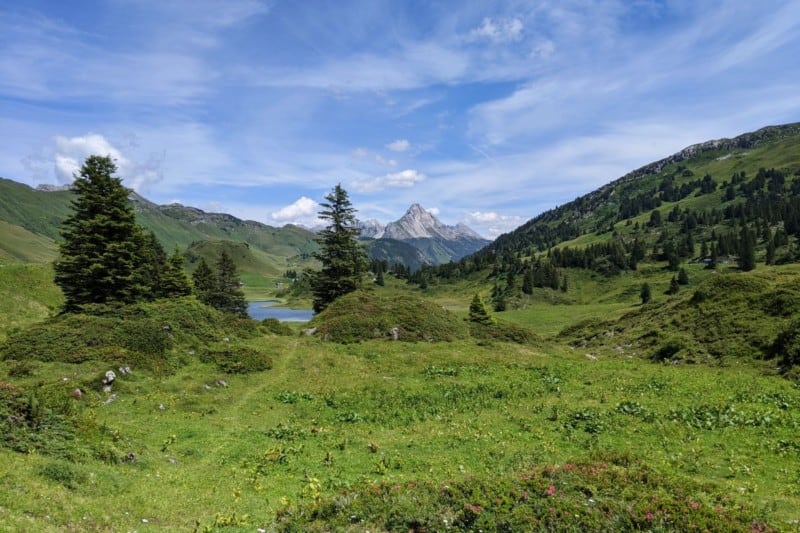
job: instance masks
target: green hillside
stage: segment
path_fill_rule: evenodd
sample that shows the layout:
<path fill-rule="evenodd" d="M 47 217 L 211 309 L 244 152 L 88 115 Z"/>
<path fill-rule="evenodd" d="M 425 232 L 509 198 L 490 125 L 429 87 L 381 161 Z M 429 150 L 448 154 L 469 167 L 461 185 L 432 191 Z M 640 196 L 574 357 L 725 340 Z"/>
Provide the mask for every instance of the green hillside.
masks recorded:
<path fill-rule="evenodd" d="M 193 245 L 196 249 L 203 241 L 231 241 L 250 248 L 250 253 L 246 259 L 240 254 L 234 254 L 234 259 L 241 257 L 244 261 L 239 267 L 243 272 L 246 284 L 249 288 L 261 290 L 274 284 L 274 280 L 291 268 L 299 270 L 311 264 L 311 253 L 318 248 L 313 234 L 302 228 L 290 225 L 278 228 L 252 221 L 244 221 L 227 214 L 207 213 L 201 210 L 176 204 L 159 206 L 134 193 L 131 198 L 138 223 L 147 230 L 154 232 L 166 250 L 171 251 L 176 245 L 185 250 Z M 60 225 L 70 213 L 71 192 L 38 190 L 7 179 L 0 180 L 0 261 L 11 263 L 37 263 L 50 262 L 57 257 Z M 212 262 L 217 258 L 210 251 L 207 259 Z M 206 247 L 210 250 L 218 245 L 210 244 Z"/>
<path fill-rule="evenodd" d="M 43 235 L 33 233 L 26 229 L 0 219 L 0 240 L 0 264 L 17 263 L 46 263 L 51 261 L 57 256 L 58 250 L 55 241 Z"/>

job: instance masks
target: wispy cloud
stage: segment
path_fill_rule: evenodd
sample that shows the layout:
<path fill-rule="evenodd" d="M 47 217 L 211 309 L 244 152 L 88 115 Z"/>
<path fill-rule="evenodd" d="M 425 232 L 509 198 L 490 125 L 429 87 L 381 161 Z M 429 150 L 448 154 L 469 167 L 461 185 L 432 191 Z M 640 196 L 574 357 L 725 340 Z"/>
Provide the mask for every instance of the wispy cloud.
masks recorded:
<path fill-rule="evenodd" d="M 515 17 L 510 19 L 494 20 L 489 17 L 485 17 L 482 21 L 481 25 L 471 31 L 469 35 L 472 40 L 480 40 L 485 39 L 496 43 L 513 42 L 520 41 L 522 37 L 524 25 L 520 19 Z"/>
<path fill-rule="evenodd" d="M 410 148 L 411 144 L 408 140 L 404 139 L 399 139 L 387 144 L 386 147 L 391 150 L 397 152 L 405 152 Z"/>
<path fill-rule="evenodd" d="M 390 188 L 410 188 L 426 179 L 425 175 L 414 169 L 408 169 L 399 172 L 387 174 L 376 178 L 356 179 L 351 182 L 351 186 L 357 191 L 361 193 L 372 193 L 381 191 Z"/>

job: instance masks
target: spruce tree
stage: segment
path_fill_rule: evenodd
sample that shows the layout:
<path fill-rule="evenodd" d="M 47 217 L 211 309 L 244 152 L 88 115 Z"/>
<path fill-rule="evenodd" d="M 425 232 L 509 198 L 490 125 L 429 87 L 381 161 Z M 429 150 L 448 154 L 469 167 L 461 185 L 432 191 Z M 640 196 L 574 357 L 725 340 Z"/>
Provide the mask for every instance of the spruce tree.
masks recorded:
<path fill-rule="evenodd" d="M 72 203 L 73 213 L 63 222 L 61 234 L 63 238 L 60 248 L 60 256 L 54 264 L 55 282 L 62 290 L 65 296 L 64 311 L 78 311 L 85 304 L 118 303 L 131 303 L 140 298 L 144 291 L 137 271 L 141 262 L 142 231 L 136 223 L 134 211 L 127 202 L 130 191 L 122 185 L 121 179 L 113 176 L 117 169 L 111 158 L 92 155 L 86 159 L 73 184 L 73 190 L 77 196 Z"/>
<path fill-rule="evenodd" d="M 216 276 L 204 258 L 201 258 L 199 263 L 192 275 L 194 289 L 194 293 L 200 301 L 210 306 L 217 284 Z"/>
<path fill-rule="evenodd" d="M 211 305 L 220 311 L 241 316 L 247 316 L 247 303 L 244 294 L 240 288 L 241 282 L 237 272 L 235 264 L 229 254 L 223 250 L 217 263 L 216 285 L 211 297 Z"/>
<path fill-rule="evenodd" d="M 143 236 L 139 252 L 140 262 L 137 272 L 142 287 L 146 288 L 145 298 L 149 299 L 162 298 L 164 295 L 162 284 L 162 278 L 167 267 L 167 256 L 162 246 L 153 232 L 149 232 Z"/>
<path fill-rule="evenodd" d="M 743 271 L 749 271 L 755 269 L 755 238 L 750 230 L 745 226 L 743 226 L 740 235 L 738 246 L 738 266 Z"/>
<path fill-rule="evenodd" d="M 327 222 L 327 226 L 319 234 L 317 241 L 321 249 L 313 255 L 322 263 L 322 269 L 314 274 L 311 281 L 313 296 L 313 310 L 319 313 L 337 298 L 353 291 L 360 285 L 361 278 L 367 267 L 367 256 L 357 239 L 359 232 L 356 222 L 354 209 L 345 190 L 338 183 L 321 204 L 323 209 L 319 213 L 319 217 Z"/>
<path fill-rule="evenodd" d="M 688 274 L 685 269 L 686 268 L 681 268 L 678 274 L 677 281 L 678 284 L 683 285 L 688 285 L 689 283 L 689 279 Z"/>
<path fill-rule="evenodd" d="M 673 295 L 678 293 L 679 292 L 680 286 L 678 280 L 674 275 L 670 280 L 670 284 L 668 289 L 667 294 Z"/>
<path fill-rule="evenodd" d="M 472 322 L 488 326 L 492 326 L 495 322 L 494 318 L 490 315 L 483 300 L 477 292 L 471 302 L 469 309 L 469 321 Z"/>
<path fill-rule="evenodd" d="M 161 279 L 161 297 L 176 297 L 191 295 L 191 287 L 187 276 L 184 270 L 184 258 L 176 245 L 173 252 L 166 261 L 164 270 Z"/>
<path fill-rule="evenodd" d="M 647 303 L 651 300 L 651 295 L 652 297 L 650 285 L 646 281 L 641 288 L 640 294 L 641 302 L 643 305 Z"/>

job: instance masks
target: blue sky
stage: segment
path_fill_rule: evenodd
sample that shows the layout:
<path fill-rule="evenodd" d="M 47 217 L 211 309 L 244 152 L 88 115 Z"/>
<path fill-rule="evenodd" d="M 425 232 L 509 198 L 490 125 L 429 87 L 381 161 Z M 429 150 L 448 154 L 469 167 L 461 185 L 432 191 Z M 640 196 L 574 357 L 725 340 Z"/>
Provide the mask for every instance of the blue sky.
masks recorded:
<path fill-rule="evenodd" d="M 488 238 L 510 230 L 539 213 L 588 192 L 635 168 L 697 142 L 735 135 L 767 125 L 800 121 L 800 1 L 582 0 L 544 1 L 364 1 L 171 0 L 31 1 L 0 4 L 0 176 L 30 184 L 65 183 L 90 152 L 115 156 L 125 184 L 157 203 L 177 202 L 277 225 L 314 222 L 318 201 L 339 182 L 347 189 L 361 219 L 397 220 L 416 201 L 448 223 L 465 222 Z"/>

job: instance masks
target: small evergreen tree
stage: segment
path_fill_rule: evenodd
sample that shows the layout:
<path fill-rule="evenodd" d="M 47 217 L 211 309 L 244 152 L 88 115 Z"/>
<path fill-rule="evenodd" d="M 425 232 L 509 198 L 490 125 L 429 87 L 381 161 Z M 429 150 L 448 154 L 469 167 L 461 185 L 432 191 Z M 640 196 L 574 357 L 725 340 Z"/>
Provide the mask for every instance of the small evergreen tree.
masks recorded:
<path fill-rule="evenodd" d="M 313 295 L 313 307 L 315 312 L 320 312 L 338 297 L 354 291 L 360 283 L 362 275 L 367 267 L 367 256 L 357 239 L 359 232 L 356 222 L 354 209 L 345 190 L 337 184 L 321 205 L 323 209 L 318 216 L 329 224 L 320 232 L 317 240 L 320 245 L 320 250 L 312 255 L 322 263 L 322 269 L 314 274 L 311 283 Z"/>
<path fill-rule="evenodd" d="M 685 269 L 686 268 L 681 268 L 679 271 L 677 279 L 677 283 L 681 285 L 688 285 L 689 283 L 689 279 L 688 274 Z"/>
<path fill-rule="evenodd" d="M 495 320 L 489 313 L 483 300 L 477 292 L 471 302 L 469 309 L 469 321 L 483 325 L 490 326 L 494 324 Z"/>
<path fill-rule="evenodd" d="M 131 303 L 140 298 L 144 291 L 137 271 L 141 262 L 140 252 L 142 241 L 141 228 L 136 224 L 134 211 L 127 202 L 130 191 L 122 185 L 121 179 L 113 176 L 117 169 L 111 158 L 94 155 L 87 158 L 73 184 L 76 197 L 72 203 L 73 212 L 62 224 L 60 255 L 54 266 L 56 283 L 62 290 L 65 296 L 64 311 L 79 311 L 82 305 L 96 303 Z"/>
<path fill-rule="evenodd" d="M 213 295 L 215 291 L 217 284 L 216 276 L 203 257 L 199 263 L 192 275 L 195 294 L 199 300 L 207 305 L 212 305 Z"/>
<path fill-rule="evenodd" d="M 143 236 L 140 248 L 140 263 L 137 272 L 141 286 L 147 288 L 146 299 L 152 299 L 159 298 L 164 296 L 162 284 L 167 262 L 167 256 L 161 244 L 155 235 L 152 231 L 147 233 Z"/>
<path fill-rule="evenodd" d="M 229 254 L 224 249 L 220 255 L 217 265 L 216 285 L 211 297 L 211 305 L 220 311 L 242 316 L 247 316 L 247 303 L 244 294 L 240 288 L 241 282 L 237 272 L 235 264 Z"/>
<path fill-rule="evenodd" d="M 674 276 L 670 279 L 670 284 L 668 289 L 667 294 L 672 295 L 676 294 L 679 292 L 680 286 L 678 281 L 676 277 Z"/>
<path fill-rule="evenodd" d="M 755 238 L 750 230 L 745 226 L 743 226 L 740 234 L 739 245 L 739 251 L 738 266 L 743 271 L 749 271 L 755 269 Z"/>
<path fill-rule="evenodd" d="M 650 285 L 646 282 L 644 282 L 641 288 L 640 294 L 641 302 L 643 305 L 650 302 L 652 296 L 651 291 Z"/>
<path fill-rule="evenodd" d="M 376 279 L 375 281 L 377 285 L 382 287 L 385 286 L 385 282 L 383 270 L 382 268 L 379 268 L 376 275 Z"/>
<path fill-rule="evenodd" d="M 191 286 L 184 269 L 184 258 L 177 246 L 167 260 L 161 279 L 161 297 L 179 297 L 191 294 Z"/>
<path fill-rule="evenodd" d="M 568 290 L 568 278 L 565 274 L 562 279 L 561 285 L 560 288 L 561 292 L 566 293 Z"/>

